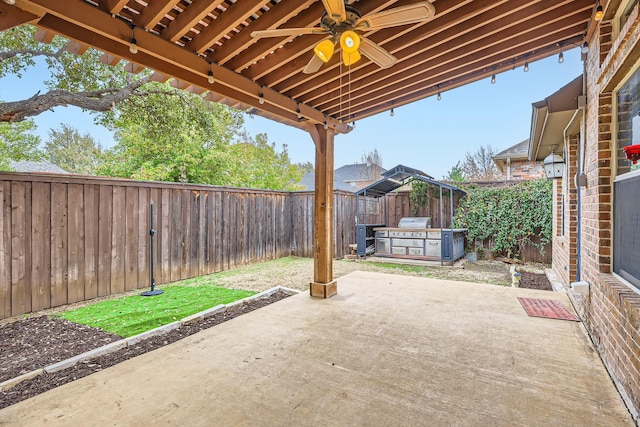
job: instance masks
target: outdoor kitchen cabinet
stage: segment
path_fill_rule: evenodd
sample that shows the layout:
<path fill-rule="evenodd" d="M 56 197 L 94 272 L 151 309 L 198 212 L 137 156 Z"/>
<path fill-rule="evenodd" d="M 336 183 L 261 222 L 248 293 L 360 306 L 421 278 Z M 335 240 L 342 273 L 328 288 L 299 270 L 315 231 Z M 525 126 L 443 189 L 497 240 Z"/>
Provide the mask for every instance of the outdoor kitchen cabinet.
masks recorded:
<path fill-rule="evenodd" d="M 357 253 L 359 256 L 363 256 L 371 254 L 376 245 L 375 240 L 376 236 L 375 235 L 374 228 L 379 227 L 384 227 L 384 224 L 362 224 L 356 226 Z"/>
<path fill-rule="evenodd" d="M 424 228 L 418 229 L 396 228 L 374 227 L 376 245 L 375 254 L 381 256 L 400 257 L 407 258 L 440 260 L 452 262 L 464 256 L 464 245 L 466 229 L 454 229 Z"/>

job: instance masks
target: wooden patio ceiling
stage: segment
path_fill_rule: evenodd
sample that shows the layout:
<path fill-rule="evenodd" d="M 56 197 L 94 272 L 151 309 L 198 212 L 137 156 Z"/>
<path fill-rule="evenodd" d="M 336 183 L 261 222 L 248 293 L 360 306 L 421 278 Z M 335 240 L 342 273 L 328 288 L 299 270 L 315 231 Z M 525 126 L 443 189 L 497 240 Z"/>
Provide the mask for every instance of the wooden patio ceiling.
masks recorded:
<path fill-rule="evenodd" d="M 365 57 L 349 68 L 341 65 L 340 55 L 336 55 L 315 74 L 308 75 L 301 72 L 313 54 L 313 46 L 327 36 L 311 34 L 302 36 L 256 39 L 251 37 L 252 31 L 277 28 L 317 26 L 324 9 L 321 0 L 5 0 L 0 2 L 0 31 L 24 23 L 32 23 L 40 28 L 39 36 L 44 40 L 56 33 L 72 39 L 69 49 L 80 52 L 90 45 L 105 52 L 104 59 L 110 63 L 124 60 L 154 70 L 158 80 L 175 79 L 174 85 L 199 93 L 207 92 L 206 98 L 306 130 L 309 124 L 326 124 L 340 134 L 349 131 L 348 123 L 466 84 L 582 44 L 585 39 L 595 6 L 595 0 L 438 0 L 433 2 L 437 13 L 431 21 L 368 32 L 366 36 L 386 49 L 399 59 L 391 68 L 381 69 Z M 414 3 L 418 0 L 357 0 L 349 2 L 363 14 Z M 128 48 L 133 37 L 137 40 L 138 54 L 132 54 Z M 214 84 L 208 83 L 209 69 L 216 75 Z"/>

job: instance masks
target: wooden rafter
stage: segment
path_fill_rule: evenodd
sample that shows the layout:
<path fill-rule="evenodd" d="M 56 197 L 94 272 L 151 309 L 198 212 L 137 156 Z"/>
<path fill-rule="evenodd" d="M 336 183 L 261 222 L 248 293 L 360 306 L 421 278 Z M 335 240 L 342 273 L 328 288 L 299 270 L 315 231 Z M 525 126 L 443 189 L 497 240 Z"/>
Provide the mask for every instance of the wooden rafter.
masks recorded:
<path fill-rule="evenodd" d="M 134 21 L 136 25 L 146 29 L 151 29 L 171 10 L 175 7 L 179 0 L 171 0 L 173 1 L 157 2 L 151 2 L 144 8 L 140 14 Z"/>
<path fill-rule="evenodd" d="M 110 14 L 119 14 L 128 2 L 128 0 L 101 0 L 100 5 L 104 10 Z"/>
<path fill-rule="evenodd" d="M 439 33 L 432 38 L 433 43 L 428 46 L 422 46 L 411 52 L 404 51 L 407 59 L 402 61 L 402 66 L 390 70 L 382 76 L 375 72 L 376 67 L 370 64 L 352 73 L 351 78 L 352 82 L 358 82 L 358 91 L 351 92 L 352 100 L 373 85 L 388 85 L 392 82 L 404 81 L 427 73 L 434 67 L 429 64 L 445 65 L 461 57 L 479 54 L 489 55 L 495 50 L 504 50 L 504 47 L 493 48 L 498 45 L 513 48 L 518 41 L 525 40 L 542 28 L 549 32 L 564 29 L 567 24 L 567 20 L 558 20 L 554 21 L 536 11 L 540 7 L 528 7 L 510 12 L 509 8 L 513 6 L 512 2 L 504 5 L 503 10 L 491 18 L 480 15 L 477 22 L 486 23 L 465 34 L 457 33 L 453 28 Z M 304 94 L 293 92 L 292 96 L 299 97 L 328 109 L 334 107 L 339 95 L 338 91 L 334 90 L 330 94 L 320 88 Z M 504 24 L 504 14 L 512 14 L 514 19 L 528 22 L 529 31 L 524 34 L 518 25 Z M 516 56 L 526 55 L 530 52 L 524 50 Z M 523 4 L 532 3 L 526 0 Z M 565 7 L 572 6 L 566 3 Z M 579 13 L 586 14 L 585 10 Z M 495 63 L 488 66 L 493 67 Z"/>
<path fill-rule="evenodd" d="M 0 31 L 4 31 L 13 27 L 28 23 L 34 23 L 38 18 L 38 16 L 32 13 L 20 9 L 12 5 L 10 5 L 0 0 Z"/>
<path fill-rule="evenodd" d="M 205 60 L 174 44 L 168 42 L 148 32 L 140 31 L 135 33 L 140 51 L 135 55 L 130 53 L 128 48 L 131 36 L 131 29 L 127 23 L 116 18 L 102 19 L 98 10 L 90 7 L 58 3 L 50 10 L 58 16 L 47 14 L 40 21 L 40 26 L 67 36 L 73 39 L 85 41 L 103 51 L 146 65 L 155 70 L 190 82 L 195 85 L 209 87 L 206 82 L 209 66 Z M 260 105 L 260 109 L 272 110 L 274 114 L 282 114 L 293 126 L 300 123 L 297 117 L 297 102 L 218 65 L 212 65 L 217 82 L 210 87 L 230 98 L 250 104 L 257 104 L 261 94 L 266 102 Z M 300 105 L 303 116 L 317 123 L 328 122 L 329 126 L 341 132 L 348 132 L 347 126 L 306 105 Z M 94 15 L 90 22 L 97 23 L 90 26 L 80 18 L 87 15 Z M 33 0 L 34 3 L 45 3 L 47 0 Z"/>
<path fill-rule="evenodd" d="M 214 20 L 189 42 L 184 46 L 188 49 L 198 53 L 202 53 L 207 49 L 215 42 L 231 31 L 253 14 L 255 5 L 249 2 L 238 1 L 230 6 L 220 17 Z"/>
<path fill-rule="evenodd" d="M 296 5 L 289 4 L 286 2 L 280 2 L 273 6 L 267 14 L 251 23 L 240 31 L 209 55 L 209 59 L 220 64 L 224 64 L 230 59 L 238 55 L 251 45 L 259 41 L 249 35 L 254 31 L 278 27 L 308 7 L 314 0 L 307 0 Z"/>
<path fill-rule="evenodd" d="M 476 80 L 508 66 L 554 52 L 567 43 L 579 43 L 590 27 L 593 0 L 434 0 L 437 15 L 427 22 L 381 29 L 364 33 L 367 38 L 392 53 L 399 60 L 392 68 L 382 69 L 365 58 L 349 69 L 340 66 L 340 50 L 313 75 L 302 74 L 316 43 L 326 36 L 312 35 L 257 39 L 250 36 L 253 31 L 266 29 L 317 26 L 324 10 L 320 0 L 98 0 L 69 0 L 62 2 L 43 0 L 20 0 L 15 7 L 0 1 L 3 28 L 9 27 L 3 23 L 35 22 L 41 29 L 70 38 L 69 49 L 79 52 L 88 45 L 104 50 L 108 64 L 123 59 L 153 70 L 158 79 L 174 78 L 184 83 L 185 91 L 210 91 L 208 97 L 306 130 L 308 121 L 314 125 L 326 122 L 337 132 L 346 132 L 350 129 L 339 120 L 354 114 L 363 117 L 432 94 L 437 86 L 450 88 Z M 418 0 L 356 0 L 348 2 L 364 14 L 413 3 Z M 134 56 L 127 49 L 133 33 L 129 24 L 133 22 L 139 53 Z M 215 84 L 206 82 L 210 63 L 215 76 Z M 345 107 L 344 99 L 350 88 L 351 110 Z M 298 119 L 298 104 L 303 118 Z M 265 103 L 259 103 L 261 93 Z"/>
<path fill-rule="evenodd" d="M 174 20 L 169 24 L 161 34 L 166 40 L 175 41 L 179 39 L 187 32 L 214 10 L 224 1 L 222 0 L 216 0 L 212 1 L 202 0 L 192 2 L 175 20 Z"/>

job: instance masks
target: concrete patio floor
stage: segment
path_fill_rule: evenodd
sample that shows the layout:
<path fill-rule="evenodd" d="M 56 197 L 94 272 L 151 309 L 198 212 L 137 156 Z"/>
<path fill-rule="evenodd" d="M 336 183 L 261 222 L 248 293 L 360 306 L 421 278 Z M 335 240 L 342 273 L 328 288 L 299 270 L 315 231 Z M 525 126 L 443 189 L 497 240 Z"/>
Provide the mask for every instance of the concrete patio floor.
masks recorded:
<path fill-rule="evenodd" d="M 558 293 L 373 273 L 357 272 L 339 279 L 337 296 L 329 300 L 314 299 L 303 293 L 225 323 L 158 350 L 136 358 L 0 411 L 0 425 L 66 425 L 83 426 L 112 425 L 267 426 L 271 425 L 468 426 L 630 426 L 634 424 L 580 322 L 527 317 L 516 296 L 559 299 L 571 307 L 565 296 Z"/>

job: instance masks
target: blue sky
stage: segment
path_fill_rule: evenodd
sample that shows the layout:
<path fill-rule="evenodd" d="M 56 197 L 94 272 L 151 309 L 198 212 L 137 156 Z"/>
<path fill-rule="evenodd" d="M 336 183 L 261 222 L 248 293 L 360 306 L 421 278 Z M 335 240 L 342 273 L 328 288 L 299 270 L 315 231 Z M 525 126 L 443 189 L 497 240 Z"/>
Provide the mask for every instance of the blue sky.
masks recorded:
<path fill-rule="evenodd" d="M 544 99 L 582 73 L 582 65 L 579 48 L 564 52 L 565 62 L 558 63 L 558 57 L 554 56 L 529 64 L 529 71 L 525 73 L 521 67 L 497 75 L 497 82 L 491 85 L 489 78 L 443 93 L 441 102 L 432 97 L 395 109 L 394 118 L 387 112 L 356 122 L 356 129 L 348 134 L 335 136 L 335 167 L 360 161 L 363 154 L 378 149 L 386 168 L 401 164 L 419 169 L 437 178 L 441 178 L 468 152 L 475 152 L 480 145 L 490 145 L 500 151 L 529 137 L 532 103 Z M 245 126 L 250 135 L 266 133 L 271 141 L 278 145 L 287 144 L 292 162 L 314 162 L 315 150 L 310 136 L 304 131 L 258 117 L 246 117 Z M 45 142 L 50 128 L 59 128 L 61 123 L 71 125 L 84 134 L 88 132 L 105 147 L 113 146 L 112 134 L 106 129 L 93 124 L 92 116 L 74 107 L 60 107 L 35 117 L 38 133 Z M 43 88 L 42 80 L 47 74 L 42 65 L 19 78 L 12 76 L 0 79 L 0 100 L 9 101 L 30 97 Z"/>

